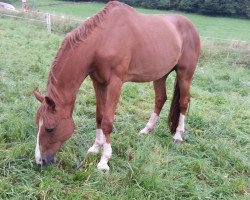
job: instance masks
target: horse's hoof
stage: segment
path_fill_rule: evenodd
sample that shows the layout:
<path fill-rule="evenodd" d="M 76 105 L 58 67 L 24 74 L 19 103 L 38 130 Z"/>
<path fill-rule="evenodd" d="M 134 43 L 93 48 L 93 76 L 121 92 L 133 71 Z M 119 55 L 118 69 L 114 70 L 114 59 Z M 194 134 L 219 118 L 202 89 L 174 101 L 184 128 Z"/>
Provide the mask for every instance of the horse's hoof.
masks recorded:
<path fill-rule="evenodd" d="M 107 163 L 103 163 L 99 162 L 97 166 L 98 170 L 103 171 L 105 172 L 110 170 L 109 165 L 108 167 Z"/>
<path fill-rule="evenodd" d="M 95 154 L 99 153 L 99 148 L 98 148 L 94 146 L 93 146 L 88 149 L 87 154 Z"/>
<path fill-rule="evenodd" d="M 176 133 L 173 137 L 173 141 L 175 144 L 179 144 L 183 142 L 182 135 L 183 137 L 183 132 L 176 132 Z"/>
<path fill-rule="evenodd" d="M 142 134 L 148 134 L 149 132 L 150 131 L 146 128 L 143 129 L 139 132 Z"/>
<path fill-rule="evenodd" d="M 139 132 L 142 134 L 148 134 L 153 130 L 151 129 L 150 129 L 146 127 Z"/>
<path fill-rule="evenodd" d="M 173 139 L 174 144 L 181 144 L 182 142 L 182 140 L 178 139 Z"/>

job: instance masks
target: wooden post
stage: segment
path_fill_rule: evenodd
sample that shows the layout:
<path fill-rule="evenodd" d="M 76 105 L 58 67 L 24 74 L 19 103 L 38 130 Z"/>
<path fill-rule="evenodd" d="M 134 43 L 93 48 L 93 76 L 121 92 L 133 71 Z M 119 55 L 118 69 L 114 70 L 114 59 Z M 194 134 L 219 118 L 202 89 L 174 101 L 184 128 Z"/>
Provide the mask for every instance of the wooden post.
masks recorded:
<path fill-rule="evenodd" d="M 47 29 L 48 32 L 51 33 L 51 23 L 50 14 L 49 13 L 45 13 L 45 18 Z"/>

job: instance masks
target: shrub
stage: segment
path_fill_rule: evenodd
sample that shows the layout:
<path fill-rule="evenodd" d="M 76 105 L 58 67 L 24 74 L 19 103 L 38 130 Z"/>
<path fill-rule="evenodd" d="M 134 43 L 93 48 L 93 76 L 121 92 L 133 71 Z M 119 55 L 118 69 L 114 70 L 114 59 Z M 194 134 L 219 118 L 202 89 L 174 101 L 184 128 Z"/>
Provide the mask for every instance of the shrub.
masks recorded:
<path fill-rule="evenodd" d="M 181 0 L 178 6 L 178 9 L 183 10 L 189 12 L 197 12 L 199 10 L 200 6 L 200 1 L 198 0 L 192 0 L 194 1 L 186 0 Z"/>

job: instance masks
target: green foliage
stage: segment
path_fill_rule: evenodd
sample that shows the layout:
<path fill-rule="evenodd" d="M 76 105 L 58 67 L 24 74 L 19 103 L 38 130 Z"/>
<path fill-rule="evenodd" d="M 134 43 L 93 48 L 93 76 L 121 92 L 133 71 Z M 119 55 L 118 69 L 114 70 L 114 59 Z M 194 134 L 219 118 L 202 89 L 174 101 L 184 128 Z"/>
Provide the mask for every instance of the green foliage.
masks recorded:
<path fill-rule="evenodd" d="M 136 6 L 141 6 L 141 5 L 143 1 L 144 0 L 123 0 L 122 2 L 129 4 L 127 5 Z"/>
<path fill-rule="evenodd" d="M 159 9 L 171 9 L 172 7 L 172 5 L 171 0 L 160 0 L 158 6 Z"/>
<path fill-rule="evenodd" d="M 178 6 L 179 11 L 180 10 L 183 10 L 189 12 L 194 12 L 195 10 L 199 10 L 200 8 L 200 0 L 192 0 L 194 1 L 186 0 L 181 0 Z"/>
<path fill-rule="evenodd" d="M 205 0 L 203 4 L 200 4 L 200 12 L 205 14 L 214 15 L 238 15 L 236 14 L 240 15 L 240 10 L 239 10 L 241 6 L 239 5 L 241 5 L 239 1 L 229 0 Z"/>
<path fill-rule="evenodd" d="M 141 4 L 142 7 L 149 8 L 157 8 L 158 4 L 159 4 L 159 0 L 144 0 Z"/>

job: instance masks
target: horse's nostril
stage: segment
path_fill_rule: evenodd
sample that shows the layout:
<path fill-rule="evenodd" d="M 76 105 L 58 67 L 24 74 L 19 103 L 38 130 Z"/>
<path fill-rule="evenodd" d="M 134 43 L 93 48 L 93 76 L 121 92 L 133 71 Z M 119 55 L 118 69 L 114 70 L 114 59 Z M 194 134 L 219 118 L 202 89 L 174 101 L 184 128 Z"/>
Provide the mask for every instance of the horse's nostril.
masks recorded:
<path fill-rule="evenodd" d="M 45 159 L 42 159 L 42 164 L 45 165 L 47 164 Z"/>
<path fill-rule="evenodd" d="M 56 157 L 55 159 L 54 155 L 50 154 L 48 154 L 44 157 L 46 158 L 42 158 L 44 159 L 42 160 L 44 165 L 54 164 L 56 161 Z"/>
<path fill-rule="evenodd" d="M 57 161 L 56 157 L 54 157 L 53 159 L 53 163 L 54 165 Z"/>
<path fill-rule="evenodd" d="M 39 162 L 36 161 L 36 165 L 39 167 L 41 167 L 43 164 L 42 160 L 37 161 Z"/>

